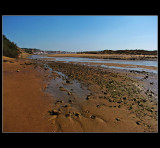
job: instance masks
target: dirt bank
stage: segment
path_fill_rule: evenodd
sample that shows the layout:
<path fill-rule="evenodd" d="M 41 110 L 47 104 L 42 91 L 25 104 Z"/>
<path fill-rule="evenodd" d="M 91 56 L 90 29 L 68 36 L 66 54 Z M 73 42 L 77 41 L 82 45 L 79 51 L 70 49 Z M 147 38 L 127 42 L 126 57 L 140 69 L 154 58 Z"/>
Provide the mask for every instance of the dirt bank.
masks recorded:
<path fill-rule="evenodd" d="M 47 117 L 46 115 L 47 111 L 51 108 L 52 101 L 50 97 L 50 96 L 43 92 L 43 90 L 46 84 L 44 82 L 44 73 L 38 73 L 31 61 L 23 59 L 19 60 L 14 59 L 5 57 L 3 57 L 3 92 L 3 98 L 2 102 L 3 112 L 2 116 L 3 126 L 3 132 L 53 132 L 55 129 L 54 125 L 49 122 Z"/>

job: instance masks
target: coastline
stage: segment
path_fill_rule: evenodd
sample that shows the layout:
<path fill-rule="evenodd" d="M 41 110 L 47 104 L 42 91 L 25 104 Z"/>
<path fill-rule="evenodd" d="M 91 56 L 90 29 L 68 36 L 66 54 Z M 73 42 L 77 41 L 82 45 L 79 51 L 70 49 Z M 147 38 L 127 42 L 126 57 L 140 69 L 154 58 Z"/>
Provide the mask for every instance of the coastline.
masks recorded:
<path fill-rule="evenodd" d="M 86 58 L 101 59 L 110 59 L 125 60 L 151 60 L 155 61 L 158 60 L 158 55 L 134 55 L 118 54 L 47 54 L 48 57 L 75 57 Z"/>
<path fill-rule="evenodd" d="M 144 73 L 140 73 L 133 72 L 129 73 L 119 70 L 105 69 L 98 67 L 90 67 L 79 64 L 45 61 L 22 59 L 17 60 L 15 59 L 6 59 L 2 59 L 7 61 L 3 62 L 3 132 L 141 132 L 157 132 L 157 104 L 154 98 L 154 94 L 145 93 L 147 89 L 144 89 L 141 80 L 150 75 Z M 79 84 L 78 91 L 85 91 L 86 87 L 91 93 L 87 92 L 82 100 L 77 96 L 76 91 Z M 51 94 L 54 88 L 58 91 Z M 60 96 L 56 97 L 54 93 L 60 94 Z M 47 94 L 46 90 L 51 90 Z M 134 78 L 138 76 L 138 80 Z M 74 87 L 71 88 L 72 84 Z"/>

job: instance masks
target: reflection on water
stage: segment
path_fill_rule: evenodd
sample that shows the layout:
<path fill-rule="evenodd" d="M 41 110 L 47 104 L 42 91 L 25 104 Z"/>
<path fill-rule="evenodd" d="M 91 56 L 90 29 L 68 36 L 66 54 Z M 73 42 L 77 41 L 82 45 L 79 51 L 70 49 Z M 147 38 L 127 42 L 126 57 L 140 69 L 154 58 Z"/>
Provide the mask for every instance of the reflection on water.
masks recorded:
<path fill-rule="evenodd" d="M 125 64 L 140 65 L 150 66 L 154 66 L 156 67 L 158 66 L 158 62 L 156 61 L 146 61 L 142 60 L 138 61 L 134 60 L 122 60 L 106 59 L 95 59 L 85 58 L 69 57 L 62 57 L 64 58 L 55 57 L 55 60 L 58 61 L 74 62 L 85 62 L 100 63 L 112 63 Z"/>
<path fill-rule="evenodd" d="M 119 67 L 113 66 L 101 65 L 101 67 L 108 68 L 122 69 L 127 70 L 140 71 L 150 72 L 155 73 L 159 73 L 157 72 L 159 71 L 150 69 L 140 68 L 126 67 Z"/>
<path fill-rule="evenodd" d="M 71 57 L 48 57 L 44 55 L 32 55 L 28 58 L 33 59 L 39 59 L 43 60 L 45 57 L 45 61 L 47 58 L 47 61 L 56 61 L 73 62 L 81 62 L 96 63 L 94 64 L 99 63 L 110 63 L 127 64 L 138 65 L 151 66 L 158 67 L 158 61 L 150 61 L 146 60 L 148 61 L 142 60 L 123 60 L 107 59 L 95 59 L 87 58 Z M 129 70 L 144 71 L 149 72 L 158 73 L 158 70 L 154 70 L 142 68 L 128 67 L 123 67 L 111 66 L 107 66 L 102 64 L 101 67 L 108 68 L 124 69 Z"/>

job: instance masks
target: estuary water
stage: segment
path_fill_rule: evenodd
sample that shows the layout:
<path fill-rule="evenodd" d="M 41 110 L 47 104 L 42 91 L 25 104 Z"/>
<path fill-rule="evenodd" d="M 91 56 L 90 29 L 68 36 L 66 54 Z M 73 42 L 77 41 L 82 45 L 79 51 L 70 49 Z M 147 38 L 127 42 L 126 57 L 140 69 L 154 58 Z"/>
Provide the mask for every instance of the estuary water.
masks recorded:
<path fill-rule="evenodd" d="M 92 65 L 97 64 L 101 67 L 106 68 L 108 68 L 123 69 L 128 70 L 143 71 L 147 72 L 158 73 L 158 70 L 147 69 L 145 68 L 140 68 L 136 67 L 136 65 L 151 66 L 158 67 L 158 61 L 141 60 L 124 60 L 108 59 L 95 59 L 87 58 L 71 57 L 48 57 L 45 55 L 32 55 L 28 58 L 33 59 L 41 60 L 54 61 L 59 61 L 68 62 L 66 63 L 70 62 L 81 63 L 83 62 L 92 63 Z M 103 65 L 106 63 L 110 63 L 125 64 L 129 64 L 133 65 L 133 67 L 131 66 L 127 67 L 123 67 L 113 66 Z"/>

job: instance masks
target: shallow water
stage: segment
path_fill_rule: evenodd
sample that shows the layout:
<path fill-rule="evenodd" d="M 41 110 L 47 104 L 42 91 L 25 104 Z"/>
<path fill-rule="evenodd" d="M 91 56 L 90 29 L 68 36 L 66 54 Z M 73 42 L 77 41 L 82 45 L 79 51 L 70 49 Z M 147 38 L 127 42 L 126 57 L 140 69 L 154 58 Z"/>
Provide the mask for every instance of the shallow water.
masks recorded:
<path fill-rule="evenodd" d="M 100 63 L 112 63 L 125 64 L 140 65 L 150 66 L 154 66 L 156 67 L 158 66 L 158 62 L 156 61 L 146 61 L 142 60 L 138 61 L 134 60 L 122 60 L 106 59 L 96 59 L 86 58 L 70 57 L 62 57 L 64 58 L 60 57 L 62 58 L 58 57 L 54 57 L 56 61 L 60 61 L 73 62 L 85 62 Z"/>
<path fill-rule="evenodd" d="M 66 102 L 66 103 L 70 100 L 78 101 L 82 101 L 86 99 L 86 98 L 90 93 L 90 91 L 84 86 L 76 80 L 72 80 L 67 77 L 69 76 L 67 76 L 61 72 L 55 71 L 54 71 L 46 64 L 44 64 L 44 68 L 48 68 L 49 70 L 50 75 L 52 75 L 53 72 L 58 74 L 59 76 L 60 77 L 53 78 L 49 83 L 46 89 L 45 88 L 45 92 L 47 92 L 54 96 L 54 97 L 56 100 L 60 100 Z M 68 80 L 68 84 L 67 82 L 66 80 Z"/>
<path fill-rule="evenodd" d="M 158 73 L 158 70 L 147 69 L 145 68 L 128 67 L 109 66 L 103 65 L 103 63 L 110 63 L 125 64 L 138 65 L 151 66 L 158 67 L 158 61 L 140 60 L 123 60 L 107 59 L 95 59 L 87 58 L 71 57 L 48 57 L 44 55 L 33 55 L 28 58 L 32 59 L 36 59 L 43 60 L 45 57 L 45 61 L 47 58 L 47 61 L 56 61 L 71 62 L 75 62 L 80 63 L 84 62 L 91 63 L 95 63 L 96 66 L 96 63 L 102 63 L 101 67 L 106 68 L 122 69 L 129 70 L 142 71 L 154 73 Z"/>

